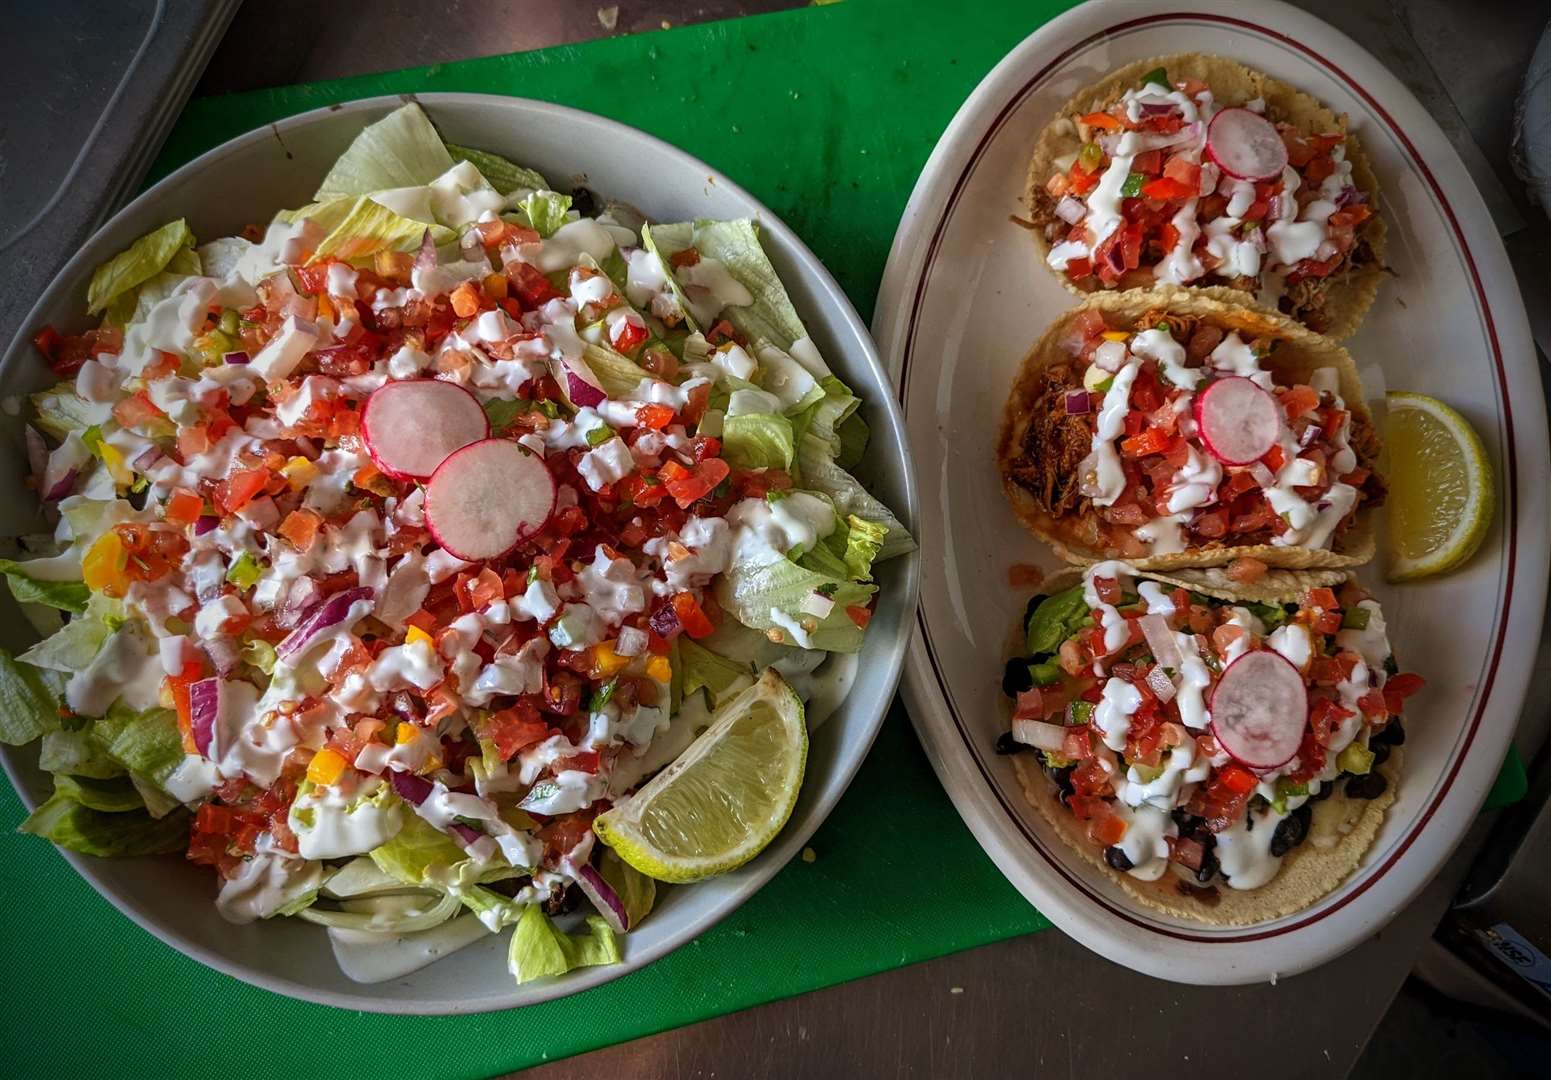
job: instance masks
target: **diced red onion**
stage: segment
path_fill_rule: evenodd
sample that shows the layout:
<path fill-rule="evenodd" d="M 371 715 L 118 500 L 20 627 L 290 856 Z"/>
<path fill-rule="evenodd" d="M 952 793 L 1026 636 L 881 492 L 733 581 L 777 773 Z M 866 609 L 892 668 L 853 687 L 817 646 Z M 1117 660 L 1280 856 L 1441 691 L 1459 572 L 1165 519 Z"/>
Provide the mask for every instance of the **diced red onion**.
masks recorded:
<path fill-rule="evenodd" d="M 206 678 L 193 683 L 189 689 L 189 701 L 192 735 L 196 748 L 201 755 L 210 758 L 215 724 L 220 712 L 221 679 L 217 678 Z"/>
<path fill-rule="evenodd" d="M 617 933 L 629 932 L 630 924 L 628 912 L 622 900 L 597 869 L 589 864 L 569 867 L 579 887 L 610 926 Z"/>
<path fill-rule="evenodd" d="M 1023 719 L 1014 719 L 1011 730 L 1013 739 L 1021 744 L 1058 754 L 1062 749 L 1066 733 L 1064 727 L 1039 720 Z"/>
<path fill-rule="evenodd" d="M 595 406 L 605 400 L 607 396 L 595 375 L 583 360 L 569 360 L 562 361 L 566 384 L 566 394 L 577 408 Z"/>
<path fill-rule="evenodd" d="M 616 654 L 620 656 L 631 657 L 643 654 L 649 646 L 649 638 L 646 632 L 634 627 L 626 626 L 621 628 L 615 647 Z"/>
<path fill-rule="evenodd" d="M 388 775 L 395 793 L 414 806 L 420 806 L 430 795 L 434 788 L 433 784 L 424 778 L 409 772 L 391 768 Z"/>
<path fill-rule="evenodd" d="M 44 483 L 43 478 L 47 466 L 48 452 L 47 444 L 40 433 L 30 425 L 25 425 L 24 430 L 25 445 L 29 465 L 37 490 L 41 491 Z"/>
<path fill-rule="evenodd" d="M 1350 185 L 1343 188 L 1336 200 L 1337 208 L 1344 208 L 1350 205 L 1367 203 L 1368 199 L 1366 194 L 1355 187 Z"/>
<path fill-rule="evenodd" d="M 145 473 L 164 457 L 160 448 L 153 444 L 141 452 L 132 462 L 132 466 L 137 472 Z"/>
<path fill-rule="evenodd" d="M 1086 415 L 1092 411 L 1091 396 L 1089 392 L 1085 390 L 1068 391 L 1064 398 L 1065 410 L 1068 415 Z"/>
<path fill-rule="evenodd" d="M 820 619 L 825 619 L 832 613 L 835 605 L 833 600 L 817 592 L 811 592 L 805 596 L 800 605 L 800 611 L 804 614 Z"/>
<path fill-rule="evenodd" d="M 1165 673 L 1162 666 L 1155 666 L 1149 672 L 1145 681 L 1159 701 L 1166 704 L 1173 699 L 1176 693 L 1176 689 L 1172 681 Z"/>
<path fill-rule="evenodd" d="M 1178 670 L 1181 665 L 1181 657 L 1172 632 L 1163 616 L 1155 613 L 1148 613 L 1139 618 L 1139 623 L 1150 650 L 1159 666 Z"/>
<path fill-rule="evenodd" d="M 201 515 L 196 521 L 194 527 L 194 534 L 197 536 L 203 536 L 214 530 L 219 525 L 220 519 L 214 515 Z"/>
<path fill-rule="evenodd" d="M 1204 133 L 1204 125 L 1198 121 L 1183 126 L 1177 133 L 1105 132 L 1098 136 L 1099 145 L 1110 155 L 1115 156 L 1123 136 L 1132 136 L 1132 153 L 1141 153 L 1199 141 Z"/>
<path fill-rule="evenodd" d="M 1266 220 L 1273 222 L 1280 220 L 1281 216 L 1282 194 L 1277 194 L 1271 196 L 1268 200 L 1268 206 Z"/>
<path fill-rule="evenodd" d="M 438 259 L 436 247 L 430 229 L 426 228 L 423 234 L 422 240 L 413 264 L 414 270 L 426 270 L 435 269 L 438 265 Z"/>
<path fill-rule="evenodd" d="M 1147 117 L 1152 117 L 1170 115 L 1179 111 L 1179 105 L 1171 100 L 1163 102 L 1138 102 L 1138 111 L 1140 116 Z"/>
<path fill-rule="evenodd" d="M 46 501 L 56 501 L 62 499 L 71 494 L 74 488 L 80 470 L 72 468 L 65 473 L 43 496 Z"/>
<path fill-rule="evenodd" d="M 1322 428 L 1317 424 L 1309 424 L 1299 437 L 1298 444 L 1300 448 L 1306 448 L 1313 444 L 1320 437 Z"/>
<path fill-rule="evenodd" d="M 249 352 L 242 350 L 236 350 L 223 353 L 223 363 L 233 365 L 245 365 L 251 362 L 251 358 Z"/>
<path fill-rule="evenodd" d="M 650 629 L 661 637 L 670 638 L 679 632 L 681 627 L 678 617 L 672 607 L 667 604 L 652 613 L 649 620 Z"/>
<path fill-rule="evenodd" d="M 449 825 L 449 830 L 466 846 L 473 845 L 483 838 L 484 834 L 471 826 L 458 822 Z"/>
<path fill-rule="evenodd" d="M 241 651 L 235 639 L 230 636 L 219 636 L 202 640 L 201 646 L 214 668 L 223 677 L 231 675 L 236 672 L 241 662 Z"/>
<path fill-rule="evenodd" d="M 275 649 L 282 660 L 290 661 L 304 652 L 317 638 L 321 633 L 343 621 L 356 601 L 371 599 L 374 590 L 366 587 L 357 587 L 336 593 L 317 605 L 287 637 Z"/>
<path fill-rule="evenodd" d="M 1075 224 L 1082 220 L 1087 214 L 1087 208 L 1084 203 L 1071 196 L 1067 195 L 1062 197 L 1055 207 L 1055 214 L 1068 224 Z"/>
<path fill-rule="evenodd" d="M 293 629 L 324 597 L 321 585 L 311 577 L 304 576 L 294 580 L 290 585 L 276 617 L 277 625 L 283 629 Z"/>
<path fill-rule="evenodd" d="M 1110 268 L 1119 273 L 1124 273 L 1126 269 L 1122 245 L 1118 243 L 1109 244 L 1104 256 Z"/>
<path fill-rule="evenodd" d="M 1269 244 L 1264 230 L 1258 228 L 1251 231 L 1248 236 L 1248 242 L 1262 255 L 1269 251 Z"/>
<path fill-rule="evenodd" d="M 1257 461 L 1250 465 L 1249 471 L 1251 475 L 1262 488 L 1272 487 L 1275 483 L 1275 476 L 1267 466 L 1261 462 Z"/>

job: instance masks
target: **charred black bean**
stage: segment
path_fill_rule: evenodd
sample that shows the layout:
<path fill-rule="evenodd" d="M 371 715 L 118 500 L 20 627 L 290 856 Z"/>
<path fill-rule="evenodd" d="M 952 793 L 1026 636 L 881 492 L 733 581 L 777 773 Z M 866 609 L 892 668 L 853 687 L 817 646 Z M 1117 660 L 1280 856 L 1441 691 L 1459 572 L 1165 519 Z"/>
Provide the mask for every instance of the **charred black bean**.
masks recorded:
<path fill-rule="evenodd" d="M 1195 873 L 1196 880 L 1203 885 L 1208 884 L 1218 872 L 1220 867 L 1219 861 L 1213 850 L 1207 849 L 1203 854 L 1200 867 Z"/>
<path fill-rule="evenodd" d="M 1114 869 L 1123 872 L 1131 870 L 1134 865 L 1128 855 L 1119 846 L 1111 846 L 1105 850 L 1105 859 L 1108 865 Z"/>
<path fill-rule="evenodd" d="M 999 755 L 1009 755 L 1027 752 L 1035 748 L 1015 740 L 1010 731 L 1001 733 L 998 737 L 994 746 L 995 752 Z"/>
<path fill-rule="evenodd" d="M 1376 767 L 1386 762 L 1392 752 L 1392 748 L 1391 744 L 1374 741 L 1370 741 L 1369 749 L 1374 754 L 1372 766 Z"/>
<path fill-rule="evenodd" d="M 1367 774 L 1349 777 L 1345 784 L 1345 793 L 1349 798 L 1365 800 L 1377 798 L 1384 793 L 1388 785 L 1388 781 L 1382 774 L 1372 770 Z"/>
<path fill-rule="evenodd" d="M 1021 693 L 1033 687 L 1033 679 L 1028 661 L 1023 658 L 1013 658 L 1007 662 L 1002 680 L 1002 691 L 1007 697 L 1015 698 Z"/>
<path fill-rule="evenodd" d="M 1403 745 L 1405 741 L 1405 733 L 1400 719 L 1396 718 L 1388 722 L 1385 727 L 1371 736 L 1370 741 L 1370 750 L 1375 743 L 1393 746 Z"/>
<path fill-rule="evenodd" d="M 1303 842 L 1307 835 L 1312 815 L 1312 808 L 1304 804 L 1277 823 L 1269 848 L 1271 855 L 1281 857 Z"/>

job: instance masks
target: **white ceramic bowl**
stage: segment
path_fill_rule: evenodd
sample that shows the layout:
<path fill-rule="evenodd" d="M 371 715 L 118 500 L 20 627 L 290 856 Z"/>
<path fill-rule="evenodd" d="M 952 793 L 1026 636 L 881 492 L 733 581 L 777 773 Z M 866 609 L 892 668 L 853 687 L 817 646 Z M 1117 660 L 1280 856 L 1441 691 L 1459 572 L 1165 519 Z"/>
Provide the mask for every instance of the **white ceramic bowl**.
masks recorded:
<path fill-rule="evenodd" d="M 1206 0 L 1184 10 L 1165 0 L 1084 4 L 1031 35 L 986 77 L 949 126 L 916 186 L 897 235 L 880 295 L 874 327 L 902 394 L 912 444 L 922 464 L 922 545 L 937 573 L 926 579 L 906 683 L 907 702 L 934 766 L 967 823 L 1012 883 L 1063 930 L 1115 961 L 1162 978 L 1236 984 L 1295 973 L 1339 954 L 1375 932 L 1429 880 L 1463 834 L 1495 777 L 1516 722 L 1540 630 L 1547 578 L 1546 430 L 1539 373 L 1514 275 L 1480 195 L 1439 127 L 1405 88 L 1364 50 L 1314 17 L 1278 2 Z M 1380 178 L 1393 270 L 1361 330 L 1348 344 L 1373 389 L 1413 389 L 1450 401 L 1477 426 L 1500 478 L 1498 522 L 1469 566 L 1446 577 L 1400 587 L 1383 587 L 1381 563 L 1360 572 L 1384 603 L 1400 663 L 1430 682 L 1408 705 L 1403 781 L 1380 834 L 1358 870 L 1335 891 L 1302 913 L 1248 928 L 1210 930 L 1142 908 L 1109 877 L 1069 850 L 1021 796 L 1009 762 L 991 751 L 1008 713 L 999 689 L 1002 646 L 1030 591 L 1007 588 L 1007 567 L 1018 560 L 1055 565 L 1050 553 L 1019 528 L 1002 495 L 993 454 L 997 427 L 1012 375 L 1043 327 L 1076 302 L 1038 262 L 1033 243 L 1007 216 L 1019 213 L 1028 155 L 1037 135 L 1071 95 L 1128 62 L 1182 51 L 1234 57 L 1305 90 L 1349 116 Z"/>
<path fill-rule="evenodd" d="M 897 684 L 917 596 L 920 556 L 911 553 L 880 568 L 880 598 L 850 695 L 812 738 L 805 785 L 791 821 L 771 847 L 739 871 L 701 884 L 665 889 L 649 921 L 623 939 L 624 962 L 517 988 L 505 967 L 506 934 L 495 936 L 404 978 L 367 987 L 350 981 L 337 969 L 321 928 L 290 918 L 237 927 L 225 923 L 215 911 L 213 875 L 179 858 L 100 860 L 62 853 L 103 896 L 159 938 L 202 963 L 276 992 L 349 1009 L 422 1014 L 477 1012 L 537 1002 L 584 990 L 643 966 L 702 933 L 749 898 L 798 851 L 835 805 L 869 749 Z M 859 477 L 912 528 L 917 497 L 899 410 L 866 328 L 836 282 L 798 237 L 754 198 L 714 169 L 654 137 L 595 115 L 536 101 L 475 94 L 428 94 L 418 98 L 449 141 L 494 151 L 539 170 L 562 191 L 581 180 L 599 194 L 634 204 L 654 220 L 753 217 L 761 223 L 763 241 L 812 336 L 836 372 L 862 397 L 873 439 Z M 266 222 L 277 209 L 305 204 L 331 164 L 363 126 L 403 103 L 386 96 L 317 110 L 263 127 L 213 149 L 156 184 L 108 222 L 64 268 L 39 301 L 0 365 L 0 395 L 30 392 L 51 382 L 28 341 L 39 324 L 83 328 L 85 287 L 94 268 L 148 230 L 182 215 L 201 240 L 234 234 L 250 222 Z M 7 437 L 0 441 L 0 500 L 7 534 L 36 531 L 36 500 L 20 482 L 26 471 L 19 418 L 3 416 Z M 30 807 L 50 790 L 30 748 L 1 750 L 8 774 Z M 2 602 L 12 607 L 0 637 L 12 649 L 31 644 L 7 591 Z"/>

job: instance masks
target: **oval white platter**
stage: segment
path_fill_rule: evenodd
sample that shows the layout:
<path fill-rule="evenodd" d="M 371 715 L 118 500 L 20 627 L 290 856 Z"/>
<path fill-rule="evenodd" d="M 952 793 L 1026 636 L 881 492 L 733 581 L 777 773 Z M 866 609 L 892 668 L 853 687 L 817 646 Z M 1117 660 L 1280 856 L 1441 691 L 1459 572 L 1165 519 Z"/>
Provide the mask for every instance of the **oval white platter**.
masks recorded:
<path fill-rule="evenodd" d="M 1328 960 L 1375 932 L 1421 889 L 1456 845 L 1495 778 L 1516 722 L 1540 630 L 1547 578 L 1546 430 L 1539 374 L 1515 278 L 1482 199 L 1439 128 L 1410 93 L 1367 52 L 1316 18 L 1279 2 L 1089 3 L 1056 19 L 1022 42 L 979 85 L 945 132 L 915 188 L 893 245 L 873 328 L 903 401 L 921 483 L 926 576 L 906 676 L 907 704 L 935 768 L 972 831 L 1013 884 L 1064 931 L 1115 962 L 1160 977 L 1196 983 L 1244 983 L 1295 973 Z M 1055 567 L 1053 556 L 1017 525 L 1001 493 L 993 448 L 1005 396 L 1020 359 L 1045 326 L 1075 301 L 1041 265 L 1026 233 L 1013 225 L 1035 136 L 1073 93 L 1132 60 L 1190 51 L 1230 56 L 1295 85 L 1349 116 L 1380 176 L 1393 271 L 1360 332 L 1347 343 L 1371 382 L 1440 396 L 1468 416 L 1483 437 L 1500 479 L 1498 520 L 1474 561 L 1451 576 L 1402 587 L 1384 586 L 1378 562 L 1361 573 L 1389 611 L 1396 653 L 1430 684 L 1409 706 L 1403 781 L 1380 834 L 1355 874 L 1322 901 L 1295 915 L 1240 929 L 1211 929 L 1143 908 L 1066 846 L 1021 796 L 1010 763 L 991 749 L 1007 715 L 999 687 L 1003 645 L 1030 592 L 1008 587 L 1008 566 L 1019 561 Z"/>

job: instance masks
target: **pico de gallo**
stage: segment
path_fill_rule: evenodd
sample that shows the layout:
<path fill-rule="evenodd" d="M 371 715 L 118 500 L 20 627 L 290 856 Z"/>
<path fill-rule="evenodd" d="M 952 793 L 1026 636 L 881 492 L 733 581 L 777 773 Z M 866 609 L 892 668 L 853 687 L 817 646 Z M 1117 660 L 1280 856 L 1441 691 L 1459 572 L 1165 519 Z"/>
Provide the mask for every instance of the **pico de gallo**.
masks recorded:
<path fill-rule="evenodd" d="M 1209 85 L 1198 78 L 1173 79 L 1159 67 L 1101 109 L 1056 120 L 1074 130 L 1081 148 L 1055 162 L 1055 170 L 1033 194 L 1033 225 L 1049 243 L 1048 265 L 1081 290 L 1146 287 L 1156 283 L 1229 285 L 1260 296 L 1318 331 L 1327 328 L 1326 289 L 1344 271 L 1377 265 L 1367 228 L 1377 209 L 1354 180 L 1346 130 L 1308 132 L 1282 118 L 1260 98 L 1232 108 L 1218 104 Z"/>
<path fill-rule="evenodd" d="M 1375 467 L 1379 446 L 1367 413 L 1343 400 L 1337 368 L 1320 367 L 1295 380 L 1278 363 L 1279 338 L 1245 336 L 1206 317 L 1158 309 L 1144 313 L 1131 330 L 1113 328 L 1100 310 L 1086 309 L 1071 318 L 1062 342 L 1066 356 L 1042 369 L 1028 401 L 1021 444 L 1008 465 L 1008 480 L 1030 495 L 1066 541 L 1095 552 L 1134 558 L 1201 549 L 1264 545 L 1330 549 L 1365 510 L 1383 503 L 1385 486 Z M 1231 577 L 1248 584 L 1266 570 L 1261 561 L 1244 557 L 1229 566 Z"/>
<path fill-rule="evenodd" d="M 1405 738 L 1401 717 L 1405 701 L 1424 685 L 1421 677 L 1396 670 L 1382 609 L 1352 578 L 1336 589 L 1313 588 L 1288 604 L 1242 603 L 1212 599 L 1136 574 L 1123 562 L 1105 562 L 1089 568 L 1079 586 L 1029 601 L 1025 654 L 1008 661 L 1002 689 L 1015 702 L 1012 724 L 995 745 L 999 754 L 1035 753 L 1058 798 L 1113 869 L 1144 881 L 1159 881 L 1207 901 L 1219 884 L 1237 890 L 1257 889 L 1274 879 L 1285 856 L 1311 836 L 1313 805 L 1339 791 L 1349 800 L 1378 799 L 1392 782 L 1380 768 Z"/>
<path fill-rule="evenodd" d="M 35 487 L 56 527 L 0 566 L 47 638 L 0 669 L 10 699 L 37 707 L 30 722 L 57 789 L 22 828 L 88 855 L 138 855 L 178 850 L 214 875 L 219 912 L 236 923 L 290 914 L 325 925 L 348 975 L 390 979 L 507 926 L 518 981 L 619 959 L 617 940 L 651 905 L 637 873 L 595 841 L 592 820 L 689 747 L 716 703 L 774 667 L 821 717 L 845 690 L 877 598 L 874 564 L 913 547 L 902 525 L 848 473 L 867 442 L 856 399 L 810 340 L 747 220 L 649 226 L 628 208 L 549 189 L 542 176 L 489 153 L 445 145 L 416 104 L 365 129 L 309 204 L 235 237 L 199 245 L 181 220 L 151 233 L 96 271 L 87 302 L 101 324 L 80 334 L 41 328 L 35 344 L 57 385 L 34 396 L 27 434 Z M 570 933 L 550 921 L 576 909 L 597 910 Z"/>

